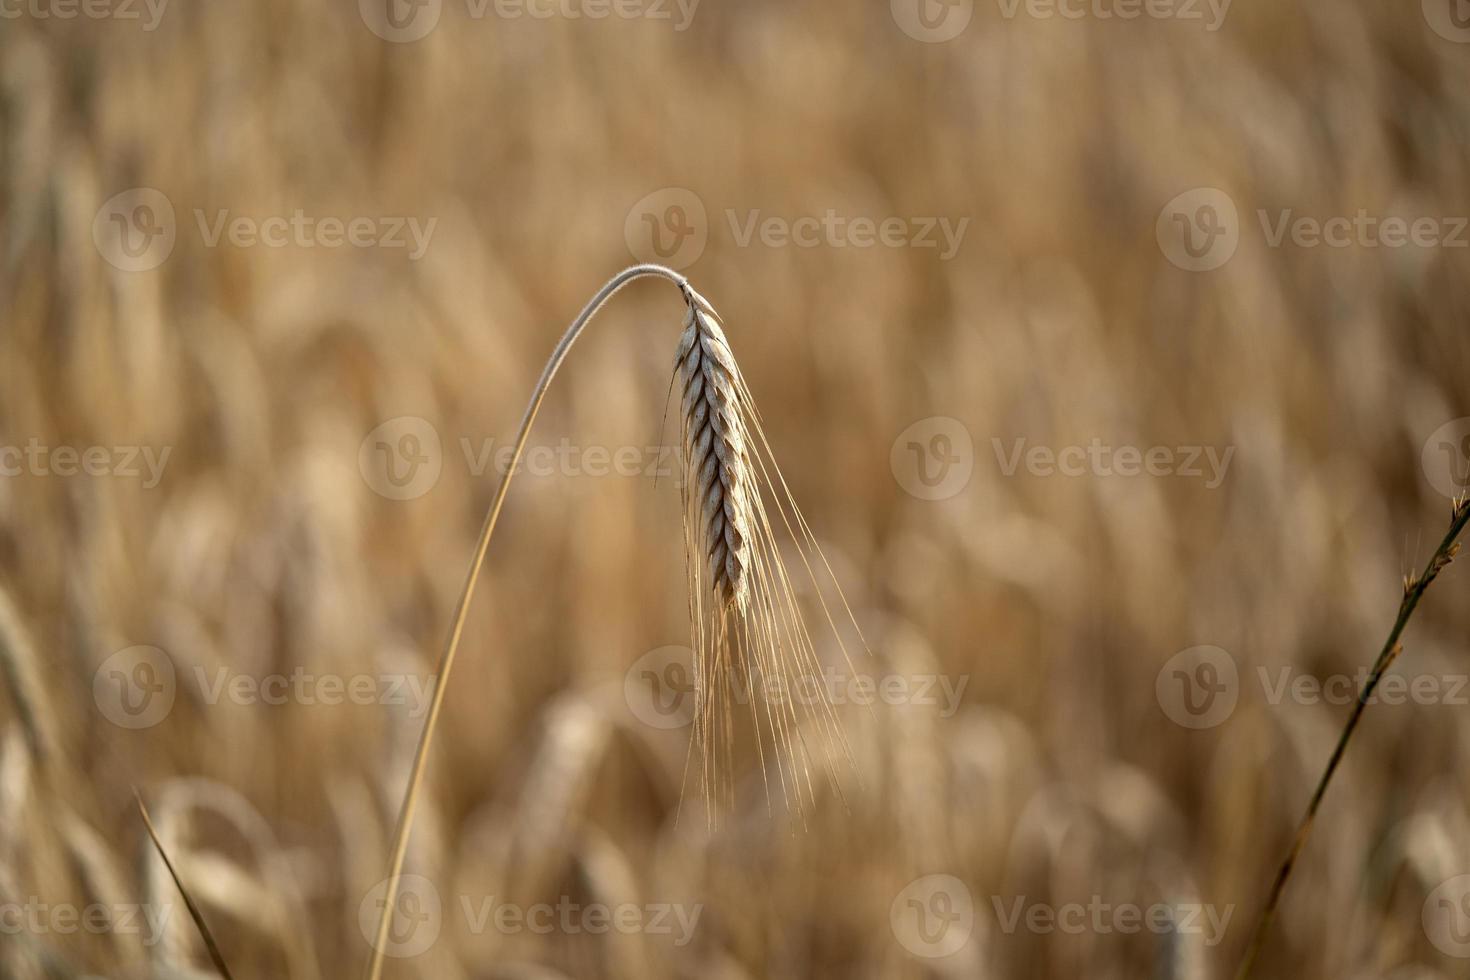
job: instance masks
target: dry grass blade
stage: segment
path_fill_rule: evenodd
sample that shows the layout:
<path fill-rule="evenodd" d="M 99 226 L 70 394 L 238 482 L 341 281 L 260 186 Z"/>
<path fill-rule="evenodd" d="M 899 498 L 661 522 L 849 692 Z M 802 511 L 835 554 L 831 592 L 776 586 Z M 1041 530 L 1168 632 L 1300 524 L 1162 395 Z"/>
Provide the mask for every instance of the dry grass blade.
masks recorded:
<path fill-rule="evenodd" d="M 1420 576 L 1407 578 L 1397 617 L 1388 637 L 1356 699 L 1353 709 L 1311 797 L 1306 811 L 1298 825 L 1292 844 L 1277 873 L 1265 906 L 1255 928 L 1236 980 L 1248 980 L 1263 945 L 1288 880 L 1306 843 L 1328 786 L 1344 755 L 1347 745 L 1384 674 L 1402 652 L 1401 635 L 1428 587 L 1459 551 L 1458 538 L 1470 521 L 1470 497 L 1454 501 L 1450 528 Z"/>
<path fill-rule="evenodd" d="M 156 831 L 149 814 L 140 794 L 135 789 L 134 794 L 137 807 L 146 829 L 152 842 L 184 900 L 187 909 L 206 946 L 212 962 L 222 977 L 232 980 L 232 976 L 200 910 L 183 884 Z"/>

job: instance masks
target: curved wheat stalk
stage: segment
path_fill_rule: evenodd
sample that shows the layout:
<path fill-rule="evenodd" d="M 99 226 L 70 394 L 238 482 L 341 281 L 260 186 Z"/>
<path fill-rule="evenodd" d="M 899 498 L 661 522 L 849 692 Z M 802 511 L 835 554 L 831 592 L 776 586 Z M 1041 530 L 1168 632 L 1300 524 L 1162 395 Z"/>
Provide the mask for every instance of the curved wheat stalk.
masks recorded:
<path fill-rule="evenodd" d="M 509 462 L 487 512 L 436 671 L 436 681 L 399 814 L 379 922 L 366 976 L 371 980 L 379 977 L 426 761 L 465 624 L 469 600 L 476 585 L 500 511 L 549 384 L 587 324 L 614 294 L 634 279 L 658 275 L 678 285 L 688 308 L 678 350 L 685 457 L 685 526 L 695 667 L 696 718 L 691 750 L 701 747 L 702 785 L 708 798 L 715 794 L 717 761 L 729 759 L 735 686 L 743 683 L 747 692 L 791 687 L 793 681 L 812 676 L 819 664 L 779 548 L 765 503 L 766 494 L 796 547 L 829 625 L 838 633 L 813 566 L 819 562 L 834 589 L 837 583 L 774 462 L 751 398 L 712 306 L 677 271 L 646 263 L 628 268 L 609 280 L 578 314 L 553 350 L 523 415 Z M 763 763 L 766 737 L 778 747 L 777 768 L 788 806 L 797 810 L 816 796 L 810 780 L 810 754 L 792 698 L 749 697 Z M 804 706 L 828 750 L 839 745 L 850 763 L 852 758 L 824 690 L 819 705 Z M 828 751 L 825 768 L 839 796 L 833 753 Z M 842 607 L 856 631 L 851 611 L 843 597 Z"/>

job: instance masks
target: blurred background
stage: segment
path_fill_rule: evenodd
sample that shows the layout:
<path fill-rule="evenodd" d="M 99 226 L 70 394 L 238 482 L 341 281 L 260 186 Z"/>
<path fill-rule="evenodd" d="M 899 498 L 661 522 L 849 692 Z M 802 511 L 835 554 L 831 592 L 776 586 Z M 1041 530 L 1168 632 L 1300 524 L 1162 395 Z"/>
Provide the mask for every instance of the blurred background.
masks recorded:
<path fill-rule="evenodd" d="M 524 401 L 560 331 L 602 281 L 634 260 L 675 264 L 720 311 L 778 458 L 868 641 L 848 669 L 824 619 L 808 616 L 856 764 L 802 815 L 768 792 L 755 751 L 736 753 L 731 804 L 711 819 L 685 782 L 688 621 L 675 421 L 665 411 L 683 304 L 666 282 L 641 281 L 617 296 L 556 378 L 492 545 L 429 767 L 385 975 L 424 978 L 1225 977 L 1233 974 L 1297 820 L 1397 609 L 1403 576 L 1429 559 L 1470 476 L 1470 160 L 1470 13 L 1461 0 L 1293 5 L 1194 0 L 908 0 L 842 5 L 632 0 L 380 0 L 199 5 L 167 0 L 15 0 L 0 7 L 0 967 L 4 977 L 211 975 L 204 949 L 141 826 L 131 792 L 139 790 L 237 977 L 353 977 L 366 963 L 394 821 L 455 599 Z M 1470 949 L 1470 609 L 1466 571 L 1453 565 L 1424 599 L 1384 697 L 1368 709 L 1289 887 L 1257 975 L 1313 978 L 1462 976 Z"/>

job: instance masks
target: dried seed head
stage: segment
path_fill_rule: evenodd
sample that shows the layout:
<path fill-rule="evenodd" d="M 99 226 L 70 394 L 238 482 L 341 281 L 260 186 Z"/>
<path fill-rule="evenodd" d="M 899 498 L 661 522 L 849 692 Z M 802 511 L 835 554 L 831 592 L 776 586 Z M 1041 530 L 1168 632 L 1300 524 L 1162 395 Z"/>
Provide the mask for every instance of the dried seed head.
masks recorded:
<path fill-rule="evenodd" d="M 694 742 L 700 761 L 700 779 L 707 800 L 731 795 L 732 762 L 738 727 L 751 733 L 769 795 L 777 784 L 789 807 L 799 811 L 816 800 L 812 763 L 826 769 L 833 794 L 842 796 L 835 763 L 842 754 L 854 763 L 832 704 L 823 696 L 810 705 L 779 696 L 748 698 L 749 721 L 737 720 L 738 692 L 796 691 L 822 670 L 775 530 L 780 526 L 789 536 L 792 551 L 812 580 L 810 599 L 820 605 L 825 622 L 837 629 L 818 580 L 820 568 L 851 623 L 851 613 L 811 531 L 792 498 L 762 430 L 760 419 L 714 308 L 685 282 L 681 283 L 688 308 L 676 356 L 683 433 L 685 524 L 689 579 L 695 696 Z M 847 651 L 839 634 L 837 640 L 844 659 Z"/>
<path fill-rule="evenodd" d="M 683 441 L 695 538 L 719 609 L 733 607 L 743 614 L 749 593 L 752 471 L 747 452 L 747 440 L 742 410 L 740 372 L 711 306 L 690 289 L 690 301 L 677 356 L 682 395 Z"/>

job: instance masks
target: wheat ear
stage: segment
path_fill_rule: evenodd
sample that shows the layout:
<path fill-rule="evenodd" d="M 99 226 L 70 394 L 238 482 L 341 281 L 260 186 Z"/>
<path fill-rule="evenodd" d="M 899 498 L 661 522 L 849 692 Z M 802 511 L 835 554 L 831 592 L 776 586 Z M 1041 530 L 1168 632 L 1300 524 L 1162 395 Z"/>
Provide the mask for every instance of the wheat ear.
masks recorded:
<path fill-rule="evenodd" d="M 718 732 L 729 732 L 732 679 L 742 676 L 748 684 L 757 676 L 787 679 L 817 663 L 756 482 L 763 483 L 815 583 L 814 561 L 818 559 L 835 587 L 835 579 L 772 459 L 751 399 L 713 309 L 677 271 L 646 263 L 626 269 L 607 282 L 574 319 L 551 354 L 522 417 L 510 459 L 487 512 L 436 670 L 436 681 L 398 817 L 377 932 L 366 973 L 369 980 L 378 980 L 424 770 L 466 620 L 468 603 L 476 586 L 500 511 L 549 384 L 585 327 L 614 294 L 636 278 L 663 277 L 679 287 L 689 309 L 679 347 L 686 463 L 698 458 L 699 470 L 687 473 L 684 484 L 692 627 L 696 653 L 696 722 L 694 743 L 704 747 L 706 789 L 710 788 Z M 779 758 L 782 783 L 797 806 L 813 794 L 808 776 L 804 794 L 796 770 L 806 774 L 805 740 L 789 698 L 776 710 L 766 701 L 764 733 L 754 698 L 750 700 L 758 731 L 786 749 Z M 823 698 L 819 735 L 846 748 L 829 703 Z M 819 588 L 816 593 L 830 625 L 833 619 Z M 723 727 L 716 726 L 717 706 L 722 707 Z M 828 762 L 835 786 L 835 766 Z"/>
<path fill-rule="evenodd" d="M 718 779 L 733 772 L 734 711 L 741 694 L 747 702 L 763 777 L 767 779 L 766 746 L 771 745 L 780 790 L 788 809 L 800 812 L 817 796 L 811 778 L 813 747 L 819 750 L 828 782 L 838 799 L 842 797 L 836 762 L 840 755 L 852 766 L 852 756 L 825 688 L 818 684 L 814 695 L 803 697 L 797 687 L 817 681 L 821 666 L 775 531 L 783 525 L 813 587 L 813 593 L 850 668 L 850 660 L 821 586 L 824 579 L 831 584 L 855 633 L 856 625 L 845 598 L 775 463 L 750 392 L 712 305 L 686 284 L 687 314 L 675 361 L 682 393 L 686 551 L 690 582 L 696 710 L 691 753 L 700 750 L 700 785 L 707 802 L 733 794 L 733 786 Z"/>
<path fill-rule="evenodd" d="M 744 612 L 749 593 L 750 560 L 750 483 L 752 479 L 738 390 L 739 370 L 711 307 L 696 293 L 688 292 L 695 299 L 689 306 L 676 358 L 682 387 L 682 409 L 687 499 L 695 511 L 697 553 L 704 563 L 715 598 L 721 608 L 734 605 L 737 613 Z"/>

